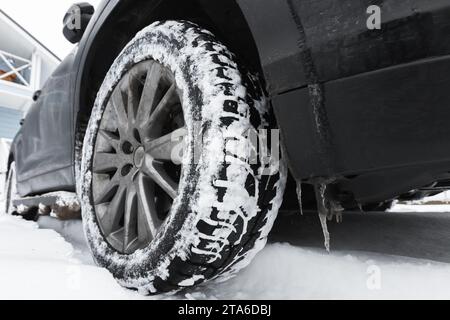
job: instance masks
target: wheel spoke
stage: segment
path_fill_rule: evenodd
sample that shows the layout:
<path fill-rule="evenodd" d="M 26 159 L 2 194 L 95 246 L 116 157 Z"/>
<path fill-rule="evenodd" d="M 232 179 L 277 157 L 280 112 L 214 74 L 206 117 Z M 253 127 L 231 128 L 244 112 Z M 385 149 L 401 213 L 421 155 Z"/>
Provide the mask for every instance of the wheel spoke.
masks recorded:
<path fill-rule="evenodd" d="M 114 149 L 117 153 L 119 146 L 120 142 L 120 138 L 116 135 L 113 133 L 106 130 L 100 129 L 99 132 L 99 139 L 101 139 L 101 142 L 108 145 Z"/>
<path fill-rule="evenodd" d="M 137 75 L 133 72 L 131 72 L 129 76 L 128 85 L 128 92 L 127 113 L 129 122 L 133 123 L 135 120 L 137 115 L 137 111 L 139 107 L 140 102 L 140 98 L 138 90 L 140 82 L 138 75 Z"/>
<path fill-rule="evenodd" d="M 161 100 L 155 108 L 155 109 L 143 116 L 142 127 L 145 128 L 151 126 L 152 124 L 159 123 L 158 119 L 159 120 L 166 115 L 171 111 L 171 107 L 176 104 L 178 98 L 176 89 L 177 89 L 176 85 L 172 83 L 172 85 L 165 94 Z"/>
<path fill-rule="evenodd" d="M 177 198 L 178 192 L 178 184 L 174 182 L 164 169 L 161 164 L 157 163 L 152 157 L 147 155 L 145 159 L 144 164 L 141 170 L 149 177 L 160 187 L 173 199 Z"/>
<path fill-rule="evenodd" d="M 139 201 L 138 222 L 138 234 L 139 242 L 148 241 L 150 242 L 156 235 L 157 231 L 161 224 L 161 222 L 158 217 L 156 208 L 154 187 L 153 183 L 141 173 L 137 175 L 136 182 L 135 181 L 137 193 Z"/>
<path fill-rule="evenodd" d="M 147 74 L 147 77 L 144 86 L 138 109 L 137 118 L 142 122 L 140 123 L 144 123 L 151 113 L 155 100 L 163 70 L 161 66 L 157 63 L 153 63 Z"/>
<path fill-rule="evenodd" d="M 137 208 L 138 206 L 136 189 L 134 185 L 130 185 L 127 190 L 126 197 L 125 207 L 124 228 L 124 234 L 123 251 L 126 253 L 137 237 Z"/>
<path fill-rule="evenodd" d="M 120 222 L 124 214 L 125 199 L 126 195 L 126 190 L 125 186 L 121 185 L 118 188 L 117 192 L 112 200 L 109 205 L 105 215 L 101 219 L 101 223 L 103 227 L 103 232 L 108 236 L 117 230 Z"/>
<path fill-rule="evenodd" d="M 161 161 L 172 161 L 176 163 L 180 163 L 181 157 L 180 153 L 183 151 L 185 138 L 187 134 L 187 128 L 180 128 L 162 137 L 148 142 L 144 144 L 145 149 L 147 154 L 151 155 L 153 159 Z"/>
<path fill-rule="evenodd" d="M 102 190 L 96 194 L 94 192 L 94 201 L 95 205 L 98 205 L 110 202 L 114 195 L 116 194 L 119 187 L 119 181 L 115 180 L 115 178 L 113 178 L 113 179 L 107 182 L 105 186 L 103 186 Z"/>
<path fill-rule="evenodd" d="M 124 101 L 124 98 L 120 88 L 117 87 L 114 91 L 110 100 L 113 107 L 117 116 L 118 122 L 119 131 L 124 132 L 128 126 L 128 118 Z"/>
<path fill-rule="evenodd" d="M 120 165 L 120 160 L 117 154 L 113 153 L 105 153 L 99 152 L 95 154 L 93 168 L 95 173 L 104 173 L 111 172 L 117 169 Z"/>
<path fill-rule="evenodd" d="M 113 232 L 107 236 L 107 239 L 110 244 L 117 248 L 123 248 L 124 229 L 123 227 L 122 227 Z"/>

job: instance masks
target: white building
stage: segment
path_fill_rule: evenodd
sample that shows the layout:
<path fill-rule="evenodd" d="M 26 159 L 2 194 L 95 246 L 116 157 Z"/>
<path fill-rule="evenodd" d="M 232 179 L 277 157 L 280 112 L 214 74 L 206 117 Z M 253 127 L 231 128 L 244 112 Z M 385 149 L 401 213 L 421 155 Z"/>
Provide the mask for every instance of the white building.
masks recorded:
<path fill-rule="evenodd" d="M 15 135 L 20 125 L 20 121 L 32 103 L 32 97 L 35 91 L 39 90 L 60 62 L 59 58 L 5 13 L 0 9 L 0 138 L 12 139 Z"/>

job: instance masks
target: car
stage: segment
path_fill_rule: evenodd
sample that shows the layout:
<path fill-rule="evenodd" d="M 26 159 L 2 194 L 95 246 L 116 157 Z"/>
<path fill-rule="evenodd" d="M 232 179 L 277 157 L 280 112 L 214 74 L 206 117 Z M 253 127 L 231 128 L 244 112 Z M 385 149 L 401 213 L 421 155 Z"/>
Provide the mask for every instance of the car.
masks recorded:
<path fill-rule="evenodd" d="M 325 237 L 325 246 L 329 249 L 328 219 L 349 210 L 386 210 L 394 200 L 411 200 L 447 190 L 450 184 L 450 36 L 450 3 L 446 0 L 377 1 L 361 0 L 227 0 L 219 1 L 197 0 L 111 0 L 102 2 L 96 10 L 86 3 L 75 4 L 64 17 L 64 36 L 77 46 L 35 96 L 35 101 L 13 142 L 8 163 L 7 212 L 27 215 L 32 218 L 58 203 L 61 192 L 76 194 L 79 206 L 66 206 L 73 216 L 81 211 L 85 234 L 95 261 L 110 271 L 120 284 L 144 294 L 174 292 L 214 280 L 226 280 L 245 267 L 264 246 L 278 213 L 311 209 L 319 214 Z"/>

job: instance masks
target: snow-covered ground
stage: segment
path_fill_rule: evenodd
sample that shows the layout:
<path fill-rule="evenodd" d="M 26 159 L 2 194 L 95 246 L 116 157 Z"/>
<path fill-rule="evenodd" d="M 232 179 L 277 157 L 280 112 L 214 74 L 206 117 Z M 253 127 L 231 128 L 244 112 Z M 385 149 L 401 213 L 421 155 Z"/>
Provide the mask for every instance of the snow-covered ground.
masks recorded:
<path fill-rule="evenodd" d="M 91 259 L 85 243 L 80 221 L 62 222 L 49 218 L 41 219 L 38 224 L 25 221 L 16 217 L 0 215 L 0 299 L 171 299 L 175 298 L 180 299 L 394 299 L 398 298 L 415 299 L 450 298 L 450 265 L 427 261 L 358 252 L 336 252 L 328 254 L 318 249 L 303 249 L 286 244 L 277 243 L 268 245 L 257 257 L 249 267 L 232 280 L 222 284 L 208 284 L 193 291 L 176 296 L 144 297 L 120 287 L 106 270 L 96 267 Z"/>
<path fill-rule="evenodd" d="M 395 213 L 404 212 L 432 212 L 449 213 L 450 211 L 450 205 L 437 205 L 419 204 L 421 205 L 409 203 L 407 204 L 396 204 L 388 211 L 391 212 Z"/>
<path fill-rule="evenodd" d="M 421 200 L 413 201 L 406 203 L 397 203 L 388 211 L 393 212 L 450 212 L 450 191 L 446 191 L 431 197 L 425 198 Z"/>
<path fill-rule="evenodd" d="M 447 192 L 440 193 L 434 196 L 425 198 L 420 200 L 408 202 L 409 203 L 395 203 L 393 207 L 388 211 L 393 212 L 450 212 L 450 191 L 445 191 Z"/>
<path fill-rule="evenodd" d="M 115 299 L 140 298 L 137 294 L 123 290 L 115 282 L 108 272 L 91 264 L 81 262 L 76 258 L 73 246 L 67 242 L 56 231 L 39 229 L 37 223 L 27 222 L 17 217 L 0 215 L 0 299 L 99 299 L 106 298 Z"/>

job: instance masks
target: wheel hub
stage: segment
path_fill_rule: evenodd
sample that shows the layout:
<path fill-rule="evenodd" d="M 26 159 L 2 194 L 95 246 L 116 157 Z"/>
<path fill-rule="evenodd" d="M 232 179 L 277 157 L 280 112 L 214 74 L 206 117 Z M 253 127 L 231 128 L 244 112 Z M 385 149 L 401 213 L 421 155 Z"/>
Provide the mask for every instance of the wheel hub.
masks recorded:
<path fill-rule="evenodd" d="M 145 151 L 144 147 L 141 146 L 135 151 L 134 156 L 134 164 L 139 170 L 143 166 L 145 159 L 146 154 Z"/>

